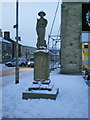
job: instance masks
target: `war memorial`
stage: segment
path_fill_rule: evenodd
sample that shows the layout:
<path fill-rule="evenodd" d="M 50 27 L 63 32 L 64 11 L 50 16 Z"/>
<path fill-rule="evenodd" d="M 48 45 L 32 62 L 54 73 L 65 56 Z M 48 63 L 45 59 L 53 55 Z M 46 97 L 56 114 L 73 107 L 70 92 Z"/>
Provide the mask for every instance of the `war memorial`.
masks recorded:
<path fill-rule="evenodd" d="M 49 72 L 49 50 L 48 52 L 47 47 L 45 39 L 45 31 L 48 21 L 43 17 L 47 14 L 45 12 L 41 11 L 37 14 L 40 16 L 40 19 L 37 19 L 36 30 L 38 38 L 37 39 L 37 50 L 34 54 L 34 79 L 32 85 L 28 89 L 27 91 L 23 93 L 23 99 L 27 99 L 29 98 L 33 99 L 38 98 L 53 99 L 55 100 L 58 94 L 59 90 L 60 89 L 56 88 L 55 87 L 52 83 L 50 79 Z"/>

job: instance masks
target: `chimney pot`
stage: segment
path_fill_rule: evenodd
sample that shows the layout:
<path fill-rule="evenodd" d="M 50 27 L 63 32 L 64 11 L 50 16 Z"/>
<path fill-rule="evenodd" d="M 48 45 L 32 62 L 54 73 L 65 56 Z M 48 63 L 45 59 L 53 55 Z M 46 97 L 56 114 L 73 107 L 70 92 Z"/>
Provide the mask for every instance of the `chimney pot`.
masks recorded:
<path fill-rule="evenodd" d="M 10 38 L 10 32 L 6 31 L 4 33 L 4 39 L 5 39 L 9 40 Z"/>
<path fill-rule="evenodd" d="M 3 31 L 2 33 L 2 29 L 0 29 L 0 37 L 2 37 Z"/>

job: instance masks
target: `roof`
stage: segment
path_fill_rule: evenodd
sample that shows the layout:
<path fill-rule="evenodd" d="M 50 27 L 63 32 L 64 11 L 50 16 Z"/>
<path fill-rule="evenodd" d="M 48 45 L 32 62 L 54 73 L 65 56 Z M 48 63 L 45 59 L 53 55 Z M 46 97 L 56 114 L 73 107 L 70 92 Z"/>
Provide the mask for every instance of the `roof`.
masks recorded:
<path fill-rule="evenodd" d="M 18 44 L 22 45 L 22 42 L 18 40 Z M 14 38 L 10 38 L 15 42 L 16 42 L 16 39 Z"/>
<path fill-rule="evenodd" d="M 18 41 L 18 45 L 19 44 L 23 46 L 30 47 L 32 46 L 30 46 L 24 42 L 22 41 Z M 1 37 L 0 36 L 0 41 L 4 43 L 13 43 L 9 41 Z M 12 38 L 10 39 L 14 42 L 16 42 L 16 39 Z M 35 48 L 35 47 L 31 47 L 34 48 Z"/>
<path fill-rule="evenodd" d="M 12 43 L 8 41 L 9 40 L 4 39 L 1 37 L 0 36 L 0 41 L 6 43 Z"/>

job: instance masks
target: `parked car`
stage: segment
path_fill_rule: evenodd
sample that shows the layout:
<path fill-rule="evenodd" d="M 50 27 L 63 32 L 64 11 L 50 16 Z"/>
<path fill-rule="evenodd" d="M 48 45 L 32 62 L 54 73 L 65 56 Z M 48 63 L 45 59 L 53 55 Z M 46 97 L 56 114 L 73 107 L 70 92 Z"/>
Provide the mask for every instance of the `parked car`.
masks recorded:
<path fill-rule="evenodd" d="M 22 57 L 20 57 L 19 56 L 18 61 L 19 66 L 25 66 L 27 62 L 27 59 Z M 5 64 L 5 65 L 10 67 L 15 66 L 16 66 L 16 58 L 14 58 L 14 59 L 6 63 Z"/>
<path fill-rule="evenodd" d="M 34 58 L 31 58 L 27 60 L 27 63 L 28 67 L 34 67 Z"/>

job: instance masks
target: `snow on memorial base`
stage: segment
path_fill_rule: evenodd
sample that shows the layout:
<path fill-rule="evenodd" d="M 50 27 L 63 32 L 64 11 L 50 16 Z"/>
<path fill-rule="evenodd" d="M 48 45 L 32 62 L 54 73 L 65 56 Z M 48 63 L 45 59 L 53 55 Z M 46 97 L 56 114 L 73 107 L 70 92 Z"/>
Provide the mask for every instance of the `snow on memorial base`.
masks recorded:
<path fill-rule="evenodd" d="M 54 87 L 55 86 L 50 83 L 51 84 L 44 84 L 40 83 L 42 84 L 34 84 L 29 88 L 28 89 L 26 92 L 23 92 L 23 97 L 21 98 L 25 99 L 29 99 L 27 98 L 33 99 L 42 98 L 47 99 L 51 99 L 55 100 L 59 92 L 59 89 L 57 89 Z"/>
<path fill-rule="evenodd" d="M 25 99 L 32 98 L 30 99 L 42 98 L 49 99 L 53 99 L 55 100 L 58 94 L 59 90 L 60 89 L 57 89 L 53 86 L 55 85 L 52 85 L 50 80 L 49 79 L 49 54 L 48 50 L 37 50 L 37 51 L 34 55 L 34 80 L 32 86 L 30 86 L 26 92 L 23 92 L 22 98 Z"/>

